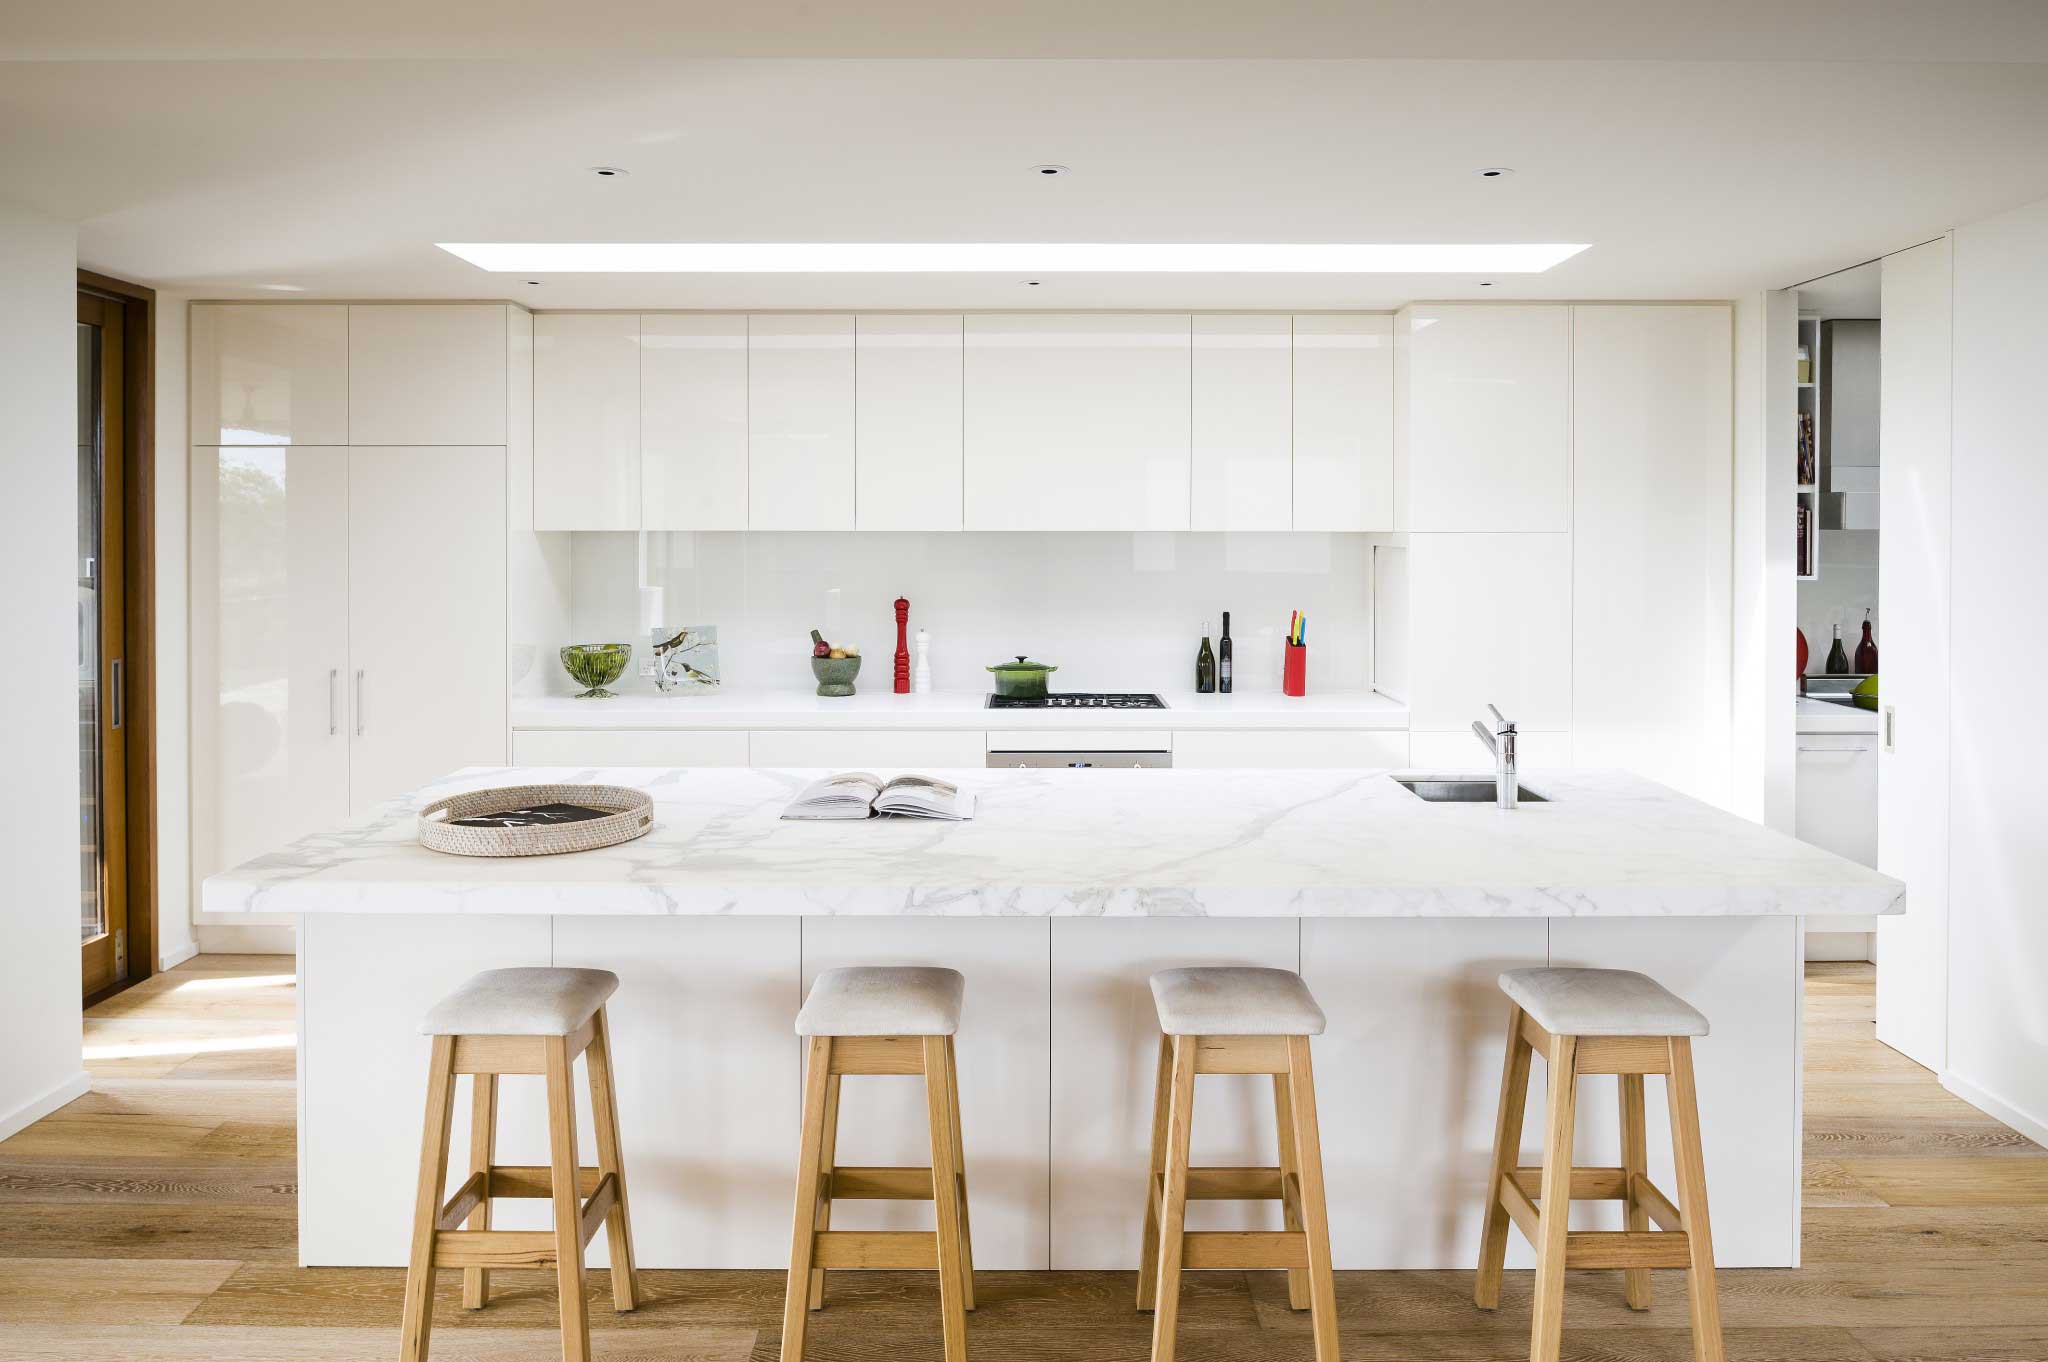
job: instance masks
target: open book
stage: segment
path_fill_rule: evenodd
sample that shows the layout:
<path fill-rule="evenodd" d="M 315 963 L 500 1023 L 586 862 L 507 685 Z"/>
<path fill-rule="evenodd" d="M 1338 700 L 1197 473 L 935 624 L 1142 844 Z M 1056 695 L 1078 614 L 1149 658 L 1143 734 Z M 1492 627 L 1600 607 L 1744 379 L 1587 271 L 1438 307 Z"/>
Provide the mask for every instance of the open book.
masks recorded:
<path fill-rule="evenodd" d="M 957 785 L 927 777 L 906 774 L 885 783 L 878 777 L 865 772 L 842 772 L 824 778 L 805 788 L 783 813 L 783 819 L 818 820 L 864 819 L 885 814 L 958 821 L 973 818 L 975 801 L 973 793 L 961 791 Z"/>

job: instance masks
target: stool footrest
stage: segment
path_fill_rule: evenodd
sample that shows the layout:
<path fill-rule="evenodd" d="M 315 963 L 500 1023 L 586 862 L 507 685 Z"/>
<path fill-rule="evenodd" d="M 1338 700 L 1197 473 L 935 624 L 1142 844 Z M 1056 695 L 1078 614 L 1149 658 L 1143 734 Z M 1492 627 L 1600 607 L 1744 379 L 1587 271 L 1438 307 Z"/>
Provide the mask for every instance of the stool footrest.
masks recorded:
<path fill-rule="evenodd" d="M 1627 1197 L 1627 1171 L 1617 1167 L 1574 1167 L 1572 1171 L 1570 1195 L 1573 1200 L 1618 1200 Z M 1522 1166 L 1514 1170 L 1514 1180 L 1526 1196 L 1539 1197 L 1543 1171 L 1541 1167 Z"/>
<path fill-rule="evenodd" d="M 435 1234 L 433 1267 L 437 1269 L 472 1268 L 520 1268 L 553 1266 L 557 1261 L 555 1236 L 551 1231 L 445 1230 Z"/>
<path fill-rule="evenodd" d="M 586 1246 L 605 1220 L 616 1209 L 618 1194 L 618 1182 L 615 1175 L 606 1172 L 599 1182 L 596 1190 L 583 1205 L 580 1222 L 580 1241 Z"/>
<path fill-rule="evenodd" d="M 1186 1270 L 1307 1269 L 1308 1263 L 1306 1235 L 1300 1231 L 1190 1231 L 1183 1233 L 1181 1267 Z"/>
<path fill-rule="evenodd" d="M 938 1267 L 937 1236 L 929 1231 L 828 1231 L 813 1233 L 811 1267 L 828 1270 L 934 1270 Z"/>
<path fill-rule="evenodd" d="M 489 1197 L 493 1199 L 550 1198 L 553 1194 L 551 1169 L 544 1165 L 493 1165 L 490 1170 Z M 578 1170 L 578 1196 L 584 1199 L 595 1193 L 600 1179 L 600 1169 L 585 1165 Z"/>
<path fill-rule="evenodd" d="M 1688 1268 L 1691 1264 L 1689 1237 L 1682 1231 L 1571 1231 L 1566 1240 L 1566 1268 L 1574 1269 Z"/>
<path fill-rule="evenodd" d="M 933 1174 L 929 1167 L 863 1166 L 842 1166 L 829 1169 L 825 1175 L 825 1193 L 830 1200 L 932 1200 L 934 1196 Z"/>

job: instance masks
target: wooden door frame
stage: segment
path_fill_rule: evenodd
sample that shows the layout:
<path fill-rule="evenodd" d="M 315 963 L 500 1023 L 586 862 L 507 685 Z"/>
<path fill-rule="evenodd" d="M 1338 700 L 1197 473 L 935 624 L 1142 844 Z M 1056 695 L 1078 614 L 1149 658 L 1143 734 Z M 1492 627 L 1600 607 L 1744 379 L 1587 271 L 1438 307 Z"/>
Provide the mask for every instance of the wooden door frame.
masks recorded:
<path fill-rule="evenodd" d="M 123 309 L 123 407 L 121 487 L 124 534 L 122 570 L 125 593 L 124 643 L 124 698 L 128 977 L 84 1000 L 88 1005 L 151 976 L 157 969 L 158 862 L 157 771 L 155 505 L 155 290 L 79 269 L 77 290 Z"/>

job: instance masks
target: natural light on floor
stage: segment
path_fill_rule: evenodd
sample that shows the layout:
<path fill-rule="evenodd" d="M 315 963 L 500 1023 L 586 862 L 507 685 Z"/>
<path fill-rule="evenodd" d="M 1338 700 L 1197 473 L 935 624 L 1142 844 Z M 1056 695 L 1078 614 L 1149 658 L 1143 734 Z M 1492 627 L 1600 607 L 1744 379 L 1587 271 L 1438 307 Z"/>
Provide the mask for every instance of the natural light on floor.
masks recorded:
<path fill-rule="evenodd" d="M 195 978 L 177 985 L 177 992 L 224 990 L 244 990 L 265 987 L 288 986 L 296 982 L 293 974 L 268 974 L 243 977 Z"/>
<path fill-rule="evenodd" d="M 296 1037 L 293 1032 L 240 1037 L 140 1042 L 84 1046 L 83 1056 L 86 1061 L 138 1058 L 173 1055 L 288 1049 L 296 1048 Z"/>

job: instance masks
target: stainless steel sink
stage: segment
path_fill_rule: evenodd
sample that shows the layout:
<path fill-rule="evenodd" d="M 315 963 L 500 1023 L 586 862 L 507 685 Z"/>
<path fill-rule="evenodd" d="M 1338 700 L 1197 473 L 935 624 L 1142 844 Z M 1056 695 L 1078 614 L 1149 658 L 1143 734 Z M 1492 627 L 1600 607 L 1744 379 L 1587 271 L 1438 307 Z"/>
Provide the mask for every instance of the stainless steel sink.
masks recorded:
<path fill-rule="evenodd" d="M 1492 779 L 1425 779 L 1396 777 L 1394 781 L 1425 801 L 1434 802 L 1490 804 L 1496 803 L 1497 789 Z M 1548 802 L 1543 797 L 1518 784 L 1518 799 L 1524 803 Z"/>

